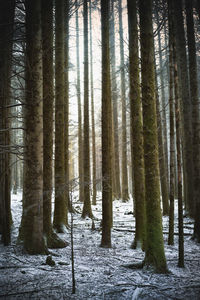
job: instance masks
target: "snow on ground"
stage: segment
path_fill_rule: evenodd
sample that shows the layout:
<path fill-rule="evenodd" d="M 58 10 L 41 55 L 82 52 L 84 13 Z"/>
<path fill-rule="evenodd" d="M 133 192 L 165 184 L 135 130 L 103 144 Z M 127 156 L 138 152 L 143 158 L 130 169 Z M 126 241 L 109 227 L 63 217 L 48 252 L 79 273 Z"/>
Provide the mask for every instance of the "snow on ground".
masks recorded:
<path fill-rule="evenodd" d="M 167 246 L 168 217 L 163 217 L 163 226 L 166 256 L 170 274 L 156 274 L 149 270 L 140 269 L 134 270 L 128 269 L 124 265 L 131 263 L 141 262 L 144 257 L 144 253 L 140 250 L 134 250 L 129 248 L 134 238 L 134 218 L 132 213 L 133 209 L 132 200 L 127 203 L 123 203 L 119 200 L 113 201 L 114 217 L 114 224 L 112 232 L 112 249 L 99 248 L 101 237 L 100 225 L 101 215 L 101 200 L 99 195 L 96 207 L 92 206 L 95 217 L 95 230 L 91 230 L 92 224 L 90 219 L 82 220 L 79 213 L 74 215 L 74 246 L 75 264 L 76 294 L 72 294 L 70 246 L 63 249 L 52 250 L 52 257 L 56 264 L 53 268 L 45 264 L 46 256 L 42 255 L 32 256 L 23 253 L 21 246 L 16 243 L 21 215 L 21 199 L 22 195 L 19 192 L 18 195 L 12 195 L 12 208 L 14 224 L 12 235 L 12 244 L 8 247 L 4 247 L 0 243 L 0 299 L 53 299 L 73 299 L 96 299 L 116 300 L 121 299 L 131 300 L 142 299 L 164 299 L 189 299 L 194 300 L 200 299 L 200 245 L 191 240 L 191 236 L 193 225 L 192 219 L 184 218 L 185 234 L 185 268 L 182 269 L 177 267 L 178 252 L 178 235 L 175 236 L 175 246 Z M 82 204 L 74 196 L 74 206 L 76 210 L 81 212 Z M 65 234 L 60 234 L 60 236 L 70 242 L 70 230 Z M 176 217 L 176 222 L 175 231 L 178 232 Z M 175 216 L 177 216 L 177 202 L 176 205 L 176 211 Z"/>

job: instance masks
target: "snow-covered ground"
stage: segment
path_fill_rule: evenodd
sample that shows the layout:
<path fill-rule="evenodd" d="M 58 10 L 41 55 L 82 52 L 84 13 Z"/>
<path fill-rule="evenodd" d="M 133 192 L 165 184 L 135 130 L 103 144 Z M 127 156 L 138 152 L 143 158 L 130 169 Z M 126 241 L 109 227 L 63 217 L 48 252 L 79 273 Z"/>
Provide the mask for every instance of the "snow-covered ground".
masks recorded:
<path fill-rule="evenodd" d="M 126 264 L 132 263 L 141 262 L 144 257 L 144 253 L 140 250 L 135 250 L 129 248 L 134 238 L 134 218 L 132 213 L 133 209 L 132 200 L 127 203 L 123 203 L 119 200 L 113 201 L 114 217 L 114 224 L 112 232 L 112 249 L 99 248 L 101 237 L 100 225 L 101 215 L 101 200 L 99 195 L 96 207 L 92 206 L 95 217 L 95 230 L 92 230 L 92 223 L 90 219 L 82 220 L 79 213 L 74 215 L 74 244 L 75 266 L 76 293 L 72 295 L 71 264 L 71 251 L 70 246 L 63 249 L 52 250 L 52 257 L 56 264 L 52 267 L 45 264 L 46 256 L 39 255 L 35 256 L 31 256 L 23 253 L 21 246 L 16 243 L 21 215 L 21 199 L 22 195 L 19 192 L 18 195 L 12 195 L 12 208 L 14 224 L 12 235 L 12 244 L 8 247 L 4 247 L 0 243 L 0 299 L 77 299 L 103 299 L 112 300 L 125 299 L 129 300 L 140 299 L 159 299 L 157 300 L 168 299 L 194 300 L 200 299 L 200 245 L 191 240 L 193 224 L 192 220 L 188 218 L 184 218 L 185 247 L 185 268 L 182 269 L 177 267 L 178 254 L 178 235 L 175 236 L 175 246 L 167 246 L 168 217 L 163 217 L 163 228 L 165 244 L 165 251 L 170 274 L 156 274 L 149 270 L 140 269 L 136 270 L 132 270 L 125 267 Z M 76 210 L 81 212 L 82 204 L 77 201 L 75 196 L 73 203 Z M 60 234 L 62 238 L 70 242 L 70 230 L 64 234 Z M 176 211 L 175 213 L 176 219 L 175 231 L 178 232 L 177 225 L 177 204 L 175 201 Z"/>

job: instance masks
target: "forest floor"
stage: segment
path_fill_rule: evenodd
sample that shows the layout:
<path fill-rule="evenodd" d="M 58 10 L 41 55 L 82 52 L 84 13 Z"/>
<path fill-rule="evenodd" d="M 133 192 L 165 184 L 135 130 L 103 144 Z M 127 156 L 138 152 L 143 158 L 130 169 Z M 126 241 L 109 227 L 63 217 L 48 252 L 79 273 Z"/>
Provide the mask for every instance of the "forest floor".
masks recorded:
<path fill-rule="evenodd" d="M 74 214 L 74 245 L 75 267 L 76 293 L 72 295 L 71 264 L 71 252 L 70 245 L 64 249 L 52 250 L 52 257 L 56 265 L 52 267 L 46 264 L 46 256 L 42 255 L 31 256 L 23 253 L 21 245 L 17 245 L 17 238 L 19 225 L 21 217 L 21 200 L 22 196 L 20 192 L 16 195 L 12 195 L 12 207 L 13 219 L 12 244 L 8 247 L 4 247 L 0 243 L 0 299 L 51 299 L 88 299 L 100 299 L 113 300 L 124 299 L 129 300 L 144 299 L 151 300 L 156 299 L 161 300 L 168 299 L 195 300 L 200 299 L 200 245 L 191 240 L 193 221 L 188 218 L 184 218 L 185 247 L 185 267 L 181 268 L 177 267 L 178 255 L 178 236 L 175 234 L 175 246 L 167 246 L 168 217 L 163 217 L 163 227 L 165 246 L 165 250 L 169 272 L 169 274 L 155 274 L 152 270 L 142 269 L 131 270 L 124 266 L 127 264 L 142 262 L 145 254 L 140 250 L 135 250 L 129 248 L 134 238 L 134 221 L 132 199 L 127 203 L 123 203 L 119 200 L 113 201 L 114 217 L 114 225 L 112 231 L 112 249 L 107 249 L 99 247 L 101 239 L 100 223 L 101 217 L 101 200 L 99 195 L 97 205 L 92 207 L 95 218 L 95 230 L 92 230 L 92 223 L 90 219 L 83 220 L 80 213 Z M 74 197 L 73 202 L 77 211 L 81 212 L 82 204 Z M 175 232 L 178 233 L 177 222 L 177 201 L 175 201 Z M 70 230 L 64 234 L 60 234 L 61 237 L 70 243 Z"/>

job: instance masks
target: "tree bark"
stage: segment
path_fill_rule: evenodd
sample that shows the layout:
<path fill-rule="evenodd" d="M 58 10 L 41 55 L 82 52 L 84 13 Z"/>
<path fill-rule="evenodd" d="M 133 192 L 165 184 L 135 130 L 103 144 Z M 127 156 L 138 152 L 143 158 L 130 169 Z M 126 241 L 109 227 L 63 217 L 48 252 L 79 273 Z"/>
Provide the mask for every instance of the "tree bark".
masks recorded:
<path fill-rule="evenodd" d="M 126 118 L 126 102 L 125 83 L 125 79 L 124 58 L 124 51 L 123 30 L 122 11 L 121 0 L 119 0 L 118 4 L 119 24 L 120 45 L 120 66 L 121 86 L 121 94 L 122 114 L 122 142 L 121 146 L 122 156 L 121 166 L 122 172 L 121 170 L 122 182 L 122 201 L 124 202 L 128 201 L 129 197 L 128 184 L 128 180 L 127 159 L 127 136 L 126 123 L 127 125 Z"/>
<path fill-rule="evenodd" d="M 55 169 L 54 173 L 55 179 L 55 198 L 54 219 L 53 223 L 54 227 L 58 232 L 63 233 L 67 224 L 66 222 L 67 204 L 65 194 L 65 157 L 64 144 L 65 140 L 64 127 L 65 129 L 64 122 L 64 79 L 65 81 L 64 72 L 64 20 L 64 0 L 56 0 L 55 3 L 55 163 L 54 167 Z"/>
<path fill-rule="evenodd" d="M 25 162 L 23 212 L 23 237 L 24 247 L 27 252 L 31 254 L 38 254 L 45 253 L 45 248 L 43 234 L 43 106 L 42 99 L 43 95 L 42 91 L 43 87 L 42 72 L 42 47 L 41 24 L 41 1 L 39 0 L 34 1 L 26 0 L 25 2 L 26 14 L 26 72 L 25 76 L 26 84 L 25 99 L 26 103 L 25 110 L 25 128 L 26 132 L 25 137 Z"/>
<path fill-rule="evenodd" d="M 111 112 L 112 114 L 111 103 L 111 91 L 110 68 L 110 62 L 109 39 L 109 0 L 101 0 L 101 13 L 102 35 L 102 219 L 102 232 L 101 247 L 111 247 L 111 234 L 112 214 L 111 210 L 112 196 L 112 174 L 111 157 L 112 135 L 111 131 L 112 127 L 111 120 L 112 122 Z"/>
<path fill-rule="evenodd" d="M 158 146 L 157 127 L 156 112 L 155 89 L 154 56 L 154 52 L 152 20 L 152 0 L 143 1 L 141 0 L 139 2 L 140 26 L 141 48 L 141 60 L 142 82 L 142 94 L 143 116 L 144 140 L 144 151 L 145 173 L 146 202 L 147 232 L 145 252 L 145 259 L 144 261 L 145 265 L 150 265 L 154 267 L 157 272 L 166 272 L 167 268 L 164 250 L 164 246 L 162 230 L 162 220 L 160 204 L 159 168 L 158 159 Z"/>
<path fill-rule="evenodd" d="M 134 183 L 135 215 L 136 225 L 135 224 L 136 230 L 135 237 L 133 245 L 132 244 L 133 248 L 141 247 L 144 249 L 145 245 L 146 231 L 145 190 L 144 160 L 143 137 L 142 111 L 141 107 L 142 107 L 140 95 L 139 63 L 138 36 L 137 22 L 136 1 L 134 0 L 128 0 L 128 13 L 129 35 L 129 65 L 130 87 L 130 98 L 131 120 L 131 144 L 132 166 L 134 169 L 134 176 L 132 179 Z"/>
<path fill-rule="evenodd" d="M 200 209 L 200 183 L 199 185 L 200 179 L 200 131 L 199 108 L 198 89 L 197 68 L 196 51 L 195 36 L 194 31 L 193 8 L 193 1 L 186 0 L 186 9 L 187 31 L 188 48 L 189 60 L 189 71 L 190 87 L 190 91 L 192 106 L 192 120 L 193 138 L 192 136 L 193 142 L 193 154 L 194 176 L 194 187 L 193 191 L 195 212 L 194 216 L 195 220 L 194 231 L 194 238 L 200 243 L 200 213 L 199 215 Z"/>
<path fill-rule="evenodd" d="M 83 154 L 84 160 L 84 204 L 83 208 L 82 217 L 84 218 L 87 216 L 91 218 L 93 218 L 90 199 L 90 155 L 89 134 L 89 70 L 88 49 L 88 5 L 87 0 L 84 0 L 83 17 L 84 15 L 84 135 L 83 144 L 84 156 Z"/>

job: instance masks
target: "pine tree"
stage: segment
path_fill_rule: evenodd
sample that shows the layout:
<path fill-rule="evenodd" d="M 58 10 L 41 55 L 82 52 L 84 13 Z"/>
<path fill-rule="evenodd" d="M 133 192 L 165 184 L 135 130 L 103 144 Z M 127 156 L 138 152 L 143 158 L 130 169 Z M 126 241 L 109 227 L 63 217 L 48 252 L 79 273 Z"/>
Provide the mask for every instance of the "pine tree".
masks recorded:
<path fill-rule="evenodd" d="M 93 216 L 91 207 L 90 196 L 90 155 L 89 134 L 89 71 L 88 50 L 88 5 L 87 0 L 84 0 L 83 17 L 84 15 L 84 134 L 83 145 L 84 171 L 84 204 L 83 209 L 82 216 L 84 219 L 88 215 L 91 219 Z"/>
<path fill-rule="evenodd" d="M 112 127 L 111 120 L 112 120 L 111 97 L 110 67 L 110 62 L 109 39 L 109 0 L 101 0 L 101 13 L 102 35 L 102 218 L 102 232 L 101 247 L 111 247 L 111 234 L 112 214 L 111 210 L 112 196 L 112 174 L 111 157 L 112 135 L 111 131 Z"/>
<path fill-rule="evenodd" d="M 145 240 L 146 226 L 145 195 L 145 189 L 144 166 L 143 137 L 142 112 L 141 106 L 139 70 L 138 41 L 137 17 L 136 8 L 136 0 L 128 0 L 129 43 L 129 63 L 130 85 L 130 97 L 131 119 L 131 141 L 132 163 L 134 170 L 134 176 L 132 180 L 134 181 L 134 190 L 135 208 L 136 230 L 135 238 L 133 246 L 135 248 L 139 246 L 144 248 Z"/>
<path fill-rule="evenodd" d="M 64 228 L 67 224 L 66 223 L 67 203 L 65 197 L 65 169 L 64 136 L 64 72 L 64 15 L 65 17 L 64 10 L 64 0 L 56 0 L 55 3 L 55 164 L 54 169 L 55 183 L 55 200 L 54 219 L 53 224 L 55 229 L 59 232 L 64 232 Z"/>
<path fill-rule="evenodd" d="M 147 233 L 145 249 L 145 257 L 144 264 L 153 266 L 157 272 L 165 272 L 167 271 L 162 230 L 162 223 L 160 203 L 159 171 L 158 168 L 158 148 L 157 129 L 156 112 L 155 89 L 154 57 L 154 47 L 152 21 L 152 0 L 143 1 L 141 0 L 139 2 L 140 26 L 141 48 L 141 62 L 142 84 L 142 95 L 143 117 L 144 139 L 144 151 L 145 173 L 146 201 L 146 209 Z"/>
<path fill-rule="evenodd" d="M 121 143 L 122 149 L 122 161 L 121 159 L 122 167 L 121 166 L 122 172 L 121 171 L 122 180 L 122 201 L 125 202 L 129 199 L 128 186 L 128 181 L 127 160 L 127 136 L 126 123 L 127 125 L 126 118 L 126 103 L 125 82 L 125 78 L 124 57 L 124 50 L 123 31 L 122 10 L 122 2 L 123 1 L 119 0 L 118 4 L 119 24 L 120 45 L 120 65 L 121 85 L 121 94 L 122 114 L 122 145 Z"/>
<path fill-rule="evenodd" d="M 42 99 L 42 89 L 43 85 L 42 76 L 42 50 L 41 21 L 41 1 L 39 0 L 33 1 L 25 0 L 26 16 L 26 72 L 25 76 L 26 84 L 25 99 L 26 103 L 25 112 L 25 127 L 26 131 L 25 138 L 25 160 L 24 183 L 23 215 L 24 219 L 22 224 L 23 228 L 23 237 L 24 247 L 27 252 L 31 254 L 45 253 L 45 248 L 43 234 L 43 122 Z"/>
<path fill-rule="evenodd" d="M 42 0 L 42 34 L 43 62 L 43 157 L 44 155 L 43 162 L 43 218 L 44 232 L 46 239 L 47 247 L 50 248 L 64 247 L 66 245 L 53 231 L 51 219 L 52 213 L 52 183 L 53 153 L 53 106 L 54 102 L 53 71 L 53 0 L 48 1 Z"/>
<path fill-rule="evenodd" d="M 10 102 L 10 85 L 12 58 L 11 60 L 12 50 L 14 17 L 15 5 L 15 1 L 11 0 L 6 1 L 1 1 L 0 4 L 0 146 L 0 213 L 0 231 L 2 234 L 2 240 L 5 246 L 10 243 L 11 235 L 11 197 L 10 193 L 11 185 L 10 157 L 10 146 L 9 148 L 10 140 L 10 119 L 9 117 L 10 111 L 7 106 L 9 106 Z"/>

